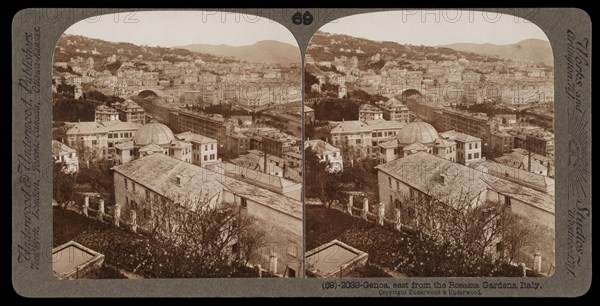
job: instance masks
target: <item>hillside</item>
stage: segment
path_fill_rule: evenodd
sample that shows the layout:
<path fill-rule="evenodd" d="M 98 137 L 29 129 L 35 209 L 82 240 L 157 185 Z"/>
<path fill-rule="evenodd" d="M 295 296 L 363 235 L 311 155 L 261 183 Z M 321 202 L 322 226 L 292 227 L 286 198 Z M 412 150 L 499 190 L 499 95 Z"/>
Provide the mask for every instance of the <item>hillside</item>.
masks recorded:
<path fill-rule="evenodd" d="M 356 56 L 359 61 L 360 66 L 367 65 L 370 57 L 378 53 L 385 57 L 396 59 L 402 55 L 406 55 L 406 59 L 419 60 L 423 60 L 427 59 L 435 61 L 451 59 L 457 57 L 463 57 L 468 60 L 489 61 L 498 61 L 499 59 L 495 57 L 486 55 L 459 51 L 444 47 L 403 44 L 389 41 L 377 41 L 340 34 L 335 34 L 318 31 L 312 37 L 309 45 L 308 52 L 316 61 L 331 61 L 336 56 L 344 55 L 349 56 Z"/>
<path fill-rule="evenodd" d="M 202 54 L 179 48 L 153 47 L 136 45 L 131 43 L 121 42 L 111 42 L 93 38 L 89 38 L 84 36 L 63 34 L 59 39 L 57 43 L 53 61 L 56 62 L 68 62 L 71 58 L 79 56 L 86 58 L 91 57 L 97 62 L 97 66 L 104 62 L 108 56 L 114 55 L 118 56 L 118 62 L 139 58 L 145 60 L 165 60 L 174 62 L 187 60 L 180 57 L 199 58 L 205 61 L 231 61 L 211 54 Z M 59 48 L 64 48 L 64 52 L 57 52 Z M 105 67 L 96 67 L 101 70 Z M 95 50 L 95 54 L 90 51 Z"/>
<path fill-rule="evenodd" d="M 241 61 L 256 62 L 275 64 L 300 64 L 300 52 L 298 47 L 289 44 L 271 40 L 266 40 L 264 41 L 260 41 L 252 45 L 244 46 L 217 45 L 203 44 L 195 44 L 177 47 L 183 49 L 191 51 L 216 55 L 226 57 L 233 57 Z"/>
<path fill-rule="evenodd" d="M 486 55 L 493 55 L 508 59 L 519 61 L 526 61 L 531 60 L 535 62 L 542 62 L 548 65 L 553 65 L 553 55 L 551 46 L 549 42 L 537 39 L 527 39 L 514 44 L 503 45 L 485 44 L 459 43 L 443 46 L 444 47 L 459 51 L 470 52 Z"/>

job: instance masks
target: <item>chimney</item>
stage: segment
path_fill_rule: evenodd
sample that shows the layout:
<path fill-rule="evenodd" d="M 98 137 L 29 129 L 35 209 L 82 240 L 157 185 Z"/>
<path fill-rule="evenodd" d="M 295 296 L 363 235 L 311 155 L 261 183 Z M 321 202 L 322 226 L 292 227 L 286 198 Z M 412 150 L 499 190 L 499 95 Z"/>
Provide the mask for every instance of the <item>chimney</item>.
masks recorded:
<path fill-rule="evenodd" d="M 264 173 L 268 173 L 267 168 L 267 160 L 268 156 L 266 150 L 263 152 L 265 153 L 264 156 Z"/>
<path fill-rule="evenodd" d="M 178 186 L 181 186 L 182 180 L 182 176 L 180 175 L 176 175 L 176 182 Z"/>
<path fill-rule="evenodd" d="M 528 171 L 531 172 L 531 151 L 528 147 Z"/>

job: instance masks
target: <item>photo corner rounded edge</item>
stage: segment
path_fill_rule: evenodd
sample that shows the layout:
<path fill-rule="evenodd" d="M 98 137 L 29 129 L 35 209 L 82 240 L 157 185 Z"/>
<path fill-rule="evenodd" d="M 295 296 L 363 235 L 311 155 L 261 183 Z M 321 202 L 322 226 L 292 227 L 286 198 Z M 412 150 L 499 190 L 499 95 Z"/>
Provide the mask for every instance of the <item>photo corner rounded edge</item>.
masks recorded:
<path fill-rule="evenodd" d="M 23 8 L 14 13 L 11 23 L 11 28 L 14 32 L 14 27 L 19 23 L 25 23 L 27 22 L 23 20 L 26 16 L 25 14 L 30 11 L 35 10 L 38 8 L 34 8 L 28 7 L 30 8 Z M 18 18 L 21 18 L 21 21 L 19 22 Z"/>
<path fill-rule="evenodd" d="M 591 16 L 585 8 L 579 7 L 573 7 L 569 9 L 571 9 L 580 14 L 585 18 L 591 29 L 592 23 L 592 21 Z"/>
<path fill-rule="evenodd" d="M 14 262 L 13 261 L 13 266 L 11 268 L 11 276 L 12 290 L 14 291 L 14 295 L 18 295 L 21 298 L 33 298 L 37 297 L 32 293 L 36 292 L 29 286 L 27 286 L 27 280 L 22 278 L 23 277 L 19 277 L 19 275 L 15 273 L 17 269 Z"/>

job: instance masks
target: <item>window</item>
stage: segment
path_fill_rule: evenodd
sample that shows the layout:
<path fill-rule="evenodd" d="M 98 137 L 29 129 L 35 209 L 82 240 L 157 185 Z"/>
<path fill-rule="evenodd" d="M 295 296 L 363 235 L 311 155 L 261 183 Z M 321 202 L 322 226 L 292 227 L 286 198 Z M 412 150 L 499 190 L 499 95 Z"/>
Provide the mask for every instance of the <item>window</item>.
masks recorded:
<path fill-rule="evenodd" d="M 504 203 L 506 206 L 507 207 L 511 207 L 511 198 L 505 195 L 504 198 Z"/>
<path fill-rule="evenodd" d="M 124 178 L 124 185 L 126 191 L 128 188 L 128 182 L 127 178 Z"/>
<path fill-rule="evenodd" d="M 146 200 L 150 200 L 150 192 L 147 188 L 145 191 Z"/>
<path fill-rule="evenodd" d="M 287 276 L 290 278 L 294 278 L 296 277 L 296 273 L 295 270 L 288 267 L 287 269 L 288 271 Z"/>
<path fill-rule="evenodd" d="M 208 145 L 205 145 L 205 150 L 208 150 Z"/>
<path fill-rule="evenodd" d="M 472 149 L 472 143 L 469 143 L 469 149 Z"/>
<path fill-rule="evenodd" d="M 389 203 L 392 204 L 393 203 L 393 199 L 392 195 L 389 195 Z"/>
<path fill-rule="evenodd" d="M 241 199 L 240 197 L 240 201 L 242 209 L 247 209 L 247 199 L 242 197 Z"/>
<path fill-rule="evenodd" d="M 477 150 L 478 146 L 478 143 L 475 143 L 475 147 Z"/>
<path fill-rule="evenodd" d="M 210 160 L 214 160 L 215 158 L 215 154 L 211 154 L 210 156 Z"/>
<path fill-rule="evenodd" d="M 214 148 L 214 144 L 211 144 L 211 150 L 215 149 Z"/>
<path fill-rule="evenodd" d="M 239 245 L 240 244 L 236 243 L 231 246 L 231 250 L 232 254 L 238 254 L 240 250 L 239 249 Z"/>
<path fill-rule="evenodd" d="M 204 155 L 203 158 L 204 162 L 205 161 L 209 160 L 207 159 L 208 157 L 208 155 Z"/>
<path fill-rule="evenodd" d="M 375 132 L 373 132 L 372 135 L 372 137 L 377 137 L 377 133 Z"/>
<path fill-rule="evenodd" d="M 396 189 L 399 190 L 400 188 L 400 182 L 398 181 L 396 181 Z"/>
<path fill-rule="evenodd" d="M 125 200 L 126 204 L 125 202 L 126 206 L 129 202 L 129 200 L 127 196 L 126 195 Z"/>
<path fill-rule="evenodd" d="M 479 158 L 479 153 L 474 153 L 474 157 L 476 158 Z"/>
<path fill-rule="evenodd" d="M 468 160 L 472 159 L 472 154 L 469 153 L 468 156 L 467 160 L 468 158 Z"/>
<path fill-rule="evenodd" d="M 361 144 L 361 139 L 356 139 L 356 144 Z"/>
<path fill-rule="evenodd" d="M 135 182 L 132 181 L 132 191 L 135 192 L 135 186 L 136 186 Z"/>
<path fill-rule="evenodd" d="M 109 133 L 108 136 L 109 140 L 111 138 L 113 138 L 112 135 L 112 133 Z"/>
<path fill-rule="evenodd" d="M 391 177 L 388 177 L 388 185 L 391 189 L 392 185 L 392 181 Z"/>
<path fill-rule="evenodd" d="M 96 145 L 97 144 L 97 140 L 92 140 L 92 145 Z"/>

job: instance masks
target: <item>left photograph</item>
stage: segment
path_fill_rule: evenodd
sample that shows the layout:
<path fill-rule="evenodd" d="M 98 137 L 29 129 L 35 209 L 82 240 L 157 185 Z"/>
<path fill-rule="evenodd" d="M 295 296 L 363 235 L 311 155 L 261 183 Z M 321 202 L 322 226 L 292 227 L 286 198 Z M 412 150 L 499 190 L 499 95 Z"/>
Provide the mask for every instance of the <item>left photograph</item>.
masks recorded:
<path fill-rule="evenodd" d="M 52 81 L 53 235 L 53 273 L 58 279 L 227 278 L 303 277 L 302 196 L 302 171 L 301 54 L 295 38 L 283 25 L 263 17 L 228 12 L 206 11 L 146 11 L 103 15 L 79 21 L 66 30 L 57 43 L 53 58 Z"/>

